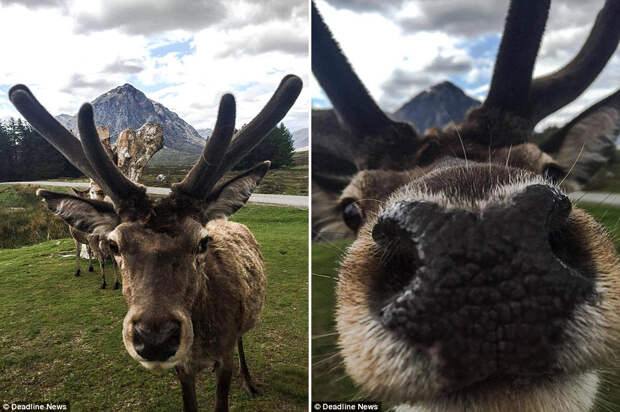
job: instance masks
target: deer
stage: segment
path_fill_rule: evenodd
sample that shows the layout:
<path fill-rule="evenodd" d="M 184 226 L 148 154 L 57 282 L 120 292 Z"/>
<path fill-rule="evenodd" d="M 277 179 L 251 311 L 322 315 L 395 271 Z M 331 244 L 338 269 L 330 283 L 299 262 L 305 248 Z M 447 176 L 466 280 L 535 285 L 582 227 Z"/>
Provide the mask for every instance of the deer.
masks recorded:
<path fill-rule="evenodd" d="M 469 111 L 463 121 L 419 133 L 411 123 L 395 121 L 375 103 L 312 3 L 312 70 L 333 108 L 312 110 L 313 238 L 354 238 L 342 259 L 337 275 L 335 316 L 339 350 L 347 374 L 370 396 L 396 406 L 397 411 L 437 412 L 442 411 L 586 411 L 592 409 L 600 379 L 599 369 L 612 365 L 620 353 L 620 266 L 616 249 L 605 229 L 567 197 L 566 190 L 585 184 L 615 149 L 614 141 L 620 131 L 620 90 L 587 109 L 538 146 L 530 141 L 535 125 L 576 98 L 593 82 L 617 48 L 620 31 L 620 1 L 606 0 L 585 43 L 573 60 L 551 74 L 533 78 L 533 70 L 549 12 L 550 0 L 510 2 L 488 93 L 482 105 Z"/>
<path fill-rule="evenodd" d="M 75 243 L 76 253 L 76 269 L 75 276 L 79 277 L 81 273 L 80 264 L 81 244 L 86 245 L 89 262 L 88 271 L 93 273 L 94 269 L 92 263 L 92 255 L 94 255 L 98 261 L 101 273 L 102 281 L 100 288 L 104 290 L 107 286 L 105 275 L 105 260 L 109 257 L 113 256 L 107 247 L 106 242 L 103 242 L 99 235 L 86 233 L 78 230 L 68 224 L 71 237 Z M 72 194 L 83 199 L 87 198 L 96 199 L 102 201 L 105 199 L 105 194 L 99 185 L 92 181 L 90 187 L 85 190 L 80 190 L 76 188 L 71 188 Z M 114 260 L 112 263 L 115 281 L 112 289 L 116 290 L 120 288 L 120 284 L 117 269 Z"/>
<path fill-rule="evenodd" d="M 230 179 L 222 181 L 222 176 L 255 147 L 287 113 L 299 95 L 302 85 L 301 79 L 294 75 L 286 75 L 271 98 L 254 119 L 235 133 L 236 102 L 231 93 L 221 96 L 214 130 L 200 157 L 182 181 L 173 185 L 168 197 L 148 198 L 145 187 L 130 180 L 120 171 L 106 153 L 97 135 L 91 105 L 85 102 L 78 112 L 78 125 L 81 141 L 59 124 L 36 99 L 25 85 L 15 85 L 9 92 L 10 101 L 34 128 L 76 167 L 99 184 L 111 199 L 112 203 L 39 189 L 38 193 L 49 209 L 78 230 L 100 236 L 114 256 L 122 276 L 122 293 L 128 306 L 123 322 L 122 335 L 124 346 L 129 355 L 147 369 L 175 369 L 182 391 L 184 411 L 198 410 L 195 388 L 195 375 L 205 367 L 214 368 L 216 375 L 215 411 L 228 411 L 235 345 L 238 351 L 244 388 L 252 396 L 259 394 L 248 369 L 245 357 L 242 336 L 256 325 L 259 320 L 266 294 L 266 278 L 263 260 L 258 243 L 247 227 L 227 219 L 245 204 L 270 167 L 270 162 L 266 161 Z"/>

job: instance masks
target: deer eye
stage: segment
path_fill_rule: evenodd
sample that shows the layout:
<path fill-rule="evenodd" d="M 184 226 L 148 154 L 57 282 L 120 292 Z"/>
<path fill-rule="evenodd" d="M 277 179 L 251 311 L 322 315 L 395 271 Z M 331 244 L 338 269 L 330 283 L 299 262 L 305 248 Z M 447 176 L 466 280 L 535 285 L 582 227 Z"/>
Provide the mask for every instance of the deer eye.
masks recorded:
<path fill-rule="evenodd" d="M 354 231 L 357 231 L 364 221 L 364 214 L 357 200 L 351 198 L 347 198 L 341 202 L 343 217 L 345 223 L 348 227 Z"/>
<path fill-rule="evenodd" d="M 209 236 L 204 236 L 200 241 L 198 247 L 198 253 L 205 253 L 207 249 L 208 246 Z"/>
<path fill-rule="evenodd" d="M 543 176 L 548 180 L 555 184 L 559 183 L 566 175 L 563 169 L 559 166 L 551 163 L 544 166 L 543 171 Z"/>
<path fill-rule="evenodd" d="M 115 255 L 119 255 L 120 251 L 119 252 L 119 247 L 117 243 L 115 241 L 109 240 L 108 242 L 108 246 L 111 252 Z"/>

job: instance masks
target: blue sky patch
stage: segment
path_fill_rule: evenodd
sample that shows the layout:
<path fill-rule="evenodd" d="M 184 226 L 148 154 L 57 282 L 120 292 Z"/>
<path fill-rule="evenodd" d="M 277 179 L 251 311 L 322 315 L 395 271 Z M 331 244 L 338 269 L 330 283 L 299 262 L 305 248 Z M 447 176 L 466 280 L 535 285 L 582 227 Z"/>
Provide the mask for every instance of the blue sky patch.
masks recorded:
<path fill-rule="evenodd" d="M 462 48 L 466 49 L 469 55 L 474 58 L 488 58 L 494 60 L 498 50 L 500 41 L 500 35 L 496 33 L 494 34 L 490 34 L 484 35 L 463 43 Z"/>
<path fill-rule="evenodd" d="M 154 57 L 162 57 L 166 55 L 171 53 L 175 53 L 181 56 L 192 54 L 195 50 L 195 46 L 191 44 L 194 39 L 192 35 L 188 40 L 179 42 L 175 42 L 154 48 L 150 49 L 150 55 Z"/>

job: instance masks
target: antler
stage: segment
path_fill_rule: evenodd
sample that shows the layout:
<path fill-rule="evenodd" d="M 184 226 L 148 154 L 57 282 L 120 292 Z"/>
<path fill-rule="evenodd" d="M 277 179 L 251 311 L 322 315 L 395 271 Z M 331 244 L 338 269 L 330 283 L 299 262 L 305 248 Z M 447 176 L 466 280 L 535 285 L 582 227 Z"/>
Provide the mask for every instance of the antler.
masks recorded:
<path fill-rule="evenodd" d="M 99 184 L 102 180 L 92 167 L 84 154 L 79 140 L 65 128 L 41 105 L 28 88 L 25 85 L 19 84 L 12 87 L 9 91 L 9 98 L 13 104 L 17 109 L 38 133 L 64 156 L 67 160 L 84 174 L 90 177 Z"/>
<path fill-rule="evenodd" d="M 221 99 L 216 124 L 212 133 L 199 160 L 180 183 L 174 185 L 172 189 L 194 197 L 202 199 L 206 197 L 219 178 L 217 171 L 222 162 L 227 149 L 231 140 L 234 130 L 236 109 L 234 97 L 230 94 L 225 94 Z"/>
<path fill-rule="evenodd" d="M 101 183 L 97 182 L 104 188 L 104 190 L 114 201 L 117 207 L 127 209 L 131 208 L 136 209 L 139 203 L 145 202 L 147 200 L 145 187 L 134 183 L 130 180 L 121 172 L 108 155 L 99 138 L 94 121 L 93 106 L 89 103 L 85 103 L 81 107 L 78 113 L 78 128 L 80 133 L 83 152 L 95 171 L 101 178 Z"/>
<path fill-rule="evenodd" d="M 294 103 L 301 92 L 302 82 L 300 78 L 294 75 L 286 75 L 272 97 L 262 110 L 248 125 L 244 127 L 231 139 L 234 130 L 235 116 L 235 102 L 233 96 L 229 94 L 222 96 L 215 128 L 199 160 L 180 183 L 173 185 L 172 190 L 197 199 L 203 199 L 207 198 L 217 181 L 242 158 L 250 152 L 277 124 L 286 114 Z"/>
<path fill-rule="evenodd" d="M 314 74 L 329 98 L 341 121 L 350 132 L 347 137 L 352 141 L 348 143 L 357 154 L 356 162 L 359 168 L 369 168 L 388 167 L 394 164 L 410 161 L 411 153 L 415 153 L 419 145 L 419 137 L 415 129 L 408 123 L 393 121 L 379 108 L 355 73 L 317 10 L 316 5 L 312 1 L 312 69 Z M 379 135 L 381 139 L 372 139 Z"/>
<path fill-rule="evenodd" d="M 533 70 L 548 15 L 550 0 L 539 0 L 535 1 L 511 1 L 498 54 L 496 60 L 489 92 L 483 106 L 491 107 L 521 115 L 525 117 Z"/>
<path fill-rule="evenodd" d="M 489 93 L 482 107 L 469 113 L 468 120 L 474 120 L 486 111 L 497 111 L 494 115 L 487 116 L 487 123 L 507 121 L 503 114 L 508 113 L 514 115 L 511 120 L 512 126 L 523 122 L 521 129 L 513 133 L 506 133 L 504 141 L 496 140 L 494 145 L 505 145 L 521 143 L 540 120 L 569 103 L 582 93 L 594 80 L 603 69 L 617 47 L 620 36 L 620 2 L 616 0 L 607 0 L 604 6 L 599 13 L 588 38 L 579 52 L 572 61 L 554 73 L 532 80 L 532 73 L 548 14 L 550 0 L 530 1 L 516 1 L 511 2 L 495 66 Z M 484 138 L 484 133 L 481 133 L 479 138 Z"/>
<path fill-rule="evenodd" d="M 617 48 L 620 38 L 620 2 L 616 0 L 608 0 L 599 12 L 589 35 L 586 41 L 576 56 L 565 66 L 553 73 L 535 79 L 532 83 L 528 104 L 530 108 L 529 116 L 534 124 L 569 103 L 580 95 L 594 80 L 602 70 Z"/>
<path fill-rule="evenodd" d="M 218 171 L 221 175 L 231 168 L 240 160 L 259 144 L 262 140 L 277 124 L 283 118 L 293 105 L 300 93 L 302 88 L 302 82 L 300 78 L 294 75 L 290 74 L 283 78 L 278 87 L 271 98 L 255 118 L 235 135 L 225 156 Z"/>
<path fill-rule="evenodd" d="M 23 85 L 16 85 L 9 90 L 9 98 L 18 110 L 31 125 L 36 130 L 70 162 L 83 173 L 91 178 L 104 189 L 118 207 L 125 201 L 145 198 L 145 188 L 136 185 L 125 177 L 112 162 L 101 145 L 94 123 L 92 108 L 90 104 L 83 105 L 78 116 L 78 125 L 82 138 L 82 142 L 59 123 L 37 100 L 28 88 Z"/>

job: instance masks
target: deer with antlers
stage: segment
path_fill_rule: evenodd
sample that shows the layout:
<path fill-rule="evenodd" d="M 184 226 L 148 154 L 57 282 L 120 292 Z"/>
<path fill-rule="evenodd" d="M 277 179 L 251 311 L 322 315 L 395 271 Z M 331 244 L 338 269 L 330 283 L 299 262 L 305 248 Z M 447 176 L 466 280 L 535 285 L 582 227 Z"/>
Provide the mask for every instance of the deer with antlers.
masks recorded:
<path fill-rule="evenodd" d="M 201 156 L 181 183 L 173 185 L 170 196 L 156 199 L 149 198 L 144 187 L 131 181 L 116 167 L 103 148 L 96 132 L 91 104 L 84 104 L 77 115 L 81 142 L 55 120 L 23 85 L 14 86 L 9 93 L 11 101 L 32 126 L 76 167 L 99 184 L 112 199 L 111 203 L 41 190 L 37 192 L 51 210 L 77 229 L 87 233 L 100 235 L 113 254 L 123 278 L 122 291 L 128 306 L 122 333 L 125 348 L 132 357 L 149 369 L 175 368 L 182 388 L 184 410 L 196 412 L 195 374 L 206 366 L 214 367 L 217 377 L 215 411 L 227 411 L 233 366 L 233 351 L 237 344 L 245 389 L 252 395 L 257 393 L 246 364 L 241 337 L 257 324 L 265 298 L 266 278 L 259 245 L 247 227 L 225 219 L 244 205 L 269 168 L 268 160 L 228 181 L 220 181 L 221 177 L 260 142 L 265 135 L 283 118 L 299 95 L 302 85 L 298 76 L 289 75 L 284 78 L 273 96 L 258 116 L 233 136 L 236 110 L 234 97 L 228 93 L 221 98 L 216 124 Z"/>
<path fill-rule="evenodd" d="M 585 111 L 539 146 L 527 142 L 536 124 L 580 95 L 598 75 L 617 48 L 620 31 L 620 1 L 606 0 L 582 49 L 570 63 L 551 74 L 532 80 L 533 69 L 549 11 L 550 1 L 511 1 L 488 95 L 481 106 L 470 111 L 462 123 L 418 133 L 412 124 L 391 120 L 372 99 L 336 43 L 313 3 L 312 8 L 312 71 L 333 105 L 333 110 L 312 111 L 313 232 L 315 238 L 351 236 L 357 238 L 346 253 L 339 270 L 336 318 L 342 357 L 349 375 L 372 395 L 399 405 L 398 411 L 587 411 L 592 407 L 600 378 L 596 370 L 613 362 L 620 352 L 620 272 L 617 252 L 607 232 L 593 218 L 570 202 L 562 189 L 584 184 L 608 158 L 620 129 L 620 90 Z"/>
<path fill-rule="evenodd" d="M 107 247 L 107 242 L 103 241 L 100 235 L 86 233 L 79 230 L 68 224 L 70 233 L 75 244 L 76 250 L 76 268 L 75 277 L 80 276 L 81 272 L 80 265 L 80 256 L 82 243 L 86 246 L 89 263 L 88 271 L 93 272 L 92 259 L 93 254 L 98 261 L 101 273 L 102 282 L 100 288 L 104 290 L 107 286 L 105 275 L 105 259 L 113 256 Z M 91 186 L 85 190 L 81 190 L 74 188 L 71 189 L 74 195 L 84 199 L 89 198 L 103 201 L 105 197 L 103 191 L 95 182 L 91 181 Z M 114 261 L 112 264 L 115 281 L 113 287 L 115 290 L 120 288 L 120 284 L 117 269 Z"/>

